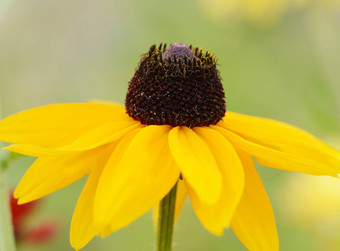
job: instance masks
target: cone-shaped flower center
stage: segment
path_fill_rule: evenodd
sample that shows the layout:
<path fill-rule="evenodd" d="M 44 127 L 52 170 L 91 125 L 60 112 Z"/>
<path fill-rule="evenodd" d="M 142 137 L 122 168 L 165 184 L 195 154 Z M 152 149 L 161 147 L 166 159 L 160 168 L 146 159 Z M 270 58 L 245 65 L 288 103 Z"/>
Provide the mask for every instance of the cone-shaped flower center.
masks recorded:
<path fill-rule="evenodd" d="M 186 126 L 191 128 L 198 126 L 206 126 L 218 123 L 224 115 L 226 110 L 224 92 L 216 65 L 216 61 L 209 51 L 204 52 L 197 47 L 193 48 L 181 43 L 175 43 L 166 50 L 166 44 L 158 48 L 154 45 L 150 47 L 149 51 L 143 56 L 134 76 L 130 81 L 125 103 L 127 113 L 134 119 L 139 121 L 143 124 L 152 125 L 161 125 L 165 124 L 173 126 Z"/>

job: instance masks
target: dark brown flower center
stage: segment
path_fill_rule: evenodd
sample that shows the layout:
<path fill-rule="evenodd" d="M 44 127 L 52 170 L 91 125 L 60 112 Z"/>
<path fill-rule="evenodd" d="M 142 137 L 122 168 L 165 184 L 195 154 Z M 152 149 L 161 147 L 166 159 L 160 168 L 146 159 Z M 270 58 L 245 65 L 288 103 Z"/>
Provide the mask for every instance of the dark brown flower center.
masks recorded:
<path fill-rule="evenodd" d="M 206 126 L 218 123 L 224 115 L 226 110 L 224 92 L 216 65 L 216 60 L 209 51 L 204 52 L 197 47 L 193 48 L 181 43 L 175 43 L 166 50 L 166 44 L 157 48 L 155 45 L 151 46 L 148 52 L 144 54 L 134 75 L 130 82 L 125 102 L 126 112 L 134 119 L 139 121 L 143 124 L 152 125 L 157 125 L 186 126 L 190 128 L 198 126 Z"/>

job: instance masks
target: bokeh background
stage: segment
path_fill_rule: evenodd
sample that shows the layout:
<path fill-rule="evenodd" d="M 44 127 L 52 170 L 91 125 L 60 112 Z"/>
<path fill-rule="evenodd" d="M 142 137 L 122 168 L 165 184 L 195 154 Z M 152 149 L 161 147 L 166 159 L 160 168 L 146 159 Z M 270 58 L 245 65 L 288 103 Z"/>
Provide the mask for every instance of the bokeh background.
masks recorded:
<path fill-rule="evenodd" d="M 176 0 L 169 1 L 157 0 L 20 0 L 16 1 L 0 0 L 0 96 L 3 116 L 32 107 L 50 103 L 73 102 L 85 102 L 91 99 L 110 100 L 123 103 L 128 83 L 133 75 L 141 54 L 147 51 L 151 44 L 163 42 L 171 43 L 180 42 L 196 45 L 209 50 L 217 56 L 225 90 L 228 110 L 277 119 L 305 129 L 340 149 L 340 2 L 336 0 Z M 273 206 L 280 238 L 281 250 L 340 250 L 340 181 L 330 178 L 321 178 L 280 171 L 258 166 L 258 169 Z M 20 243 L 19 251 L 71 250 L 68 237 L 71 217 L 85 179 L 44 198 L 40 207 L 26 224 L 33 224 L 38 221 L 54 219 L 58 224 L 58 234 L 49 242 L 39 245 Z M 226 230 L 224 237 L 215 237 L 202 227 L 187 200 L 175 229 L 174 251 L 201 250 L 246 250 L 230 230 Z M 96 238 L 83 250 L 117 250 L 121 251 L 142 250 L 154 250 L 155 240 L 150 212 L 132 224 L 105 239 Z M 34 158 L 22 157 L 13 162 L 10 172 L 10 182 L 14 187 Z"/>

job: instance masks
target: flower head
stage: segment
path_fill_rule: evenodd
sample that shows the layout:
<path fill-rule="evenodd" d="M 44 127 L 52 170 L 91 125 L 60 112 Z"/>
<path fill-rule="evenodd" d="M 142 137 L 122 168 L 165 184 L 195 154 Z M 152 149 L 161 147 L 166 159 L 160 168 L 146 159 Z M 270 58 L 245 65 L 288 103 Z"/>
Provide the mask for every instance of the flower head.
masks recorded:
<path fill-rule="evenodd" d="M 170 125 L 174 127 L 179 126 L 186 126 L 190 128 L 196 127 L 207 126 L 218 123 L 225 114 L 225 100 L 223 88 L 216 66 L 216 60 L 209 51 L 205 53 L 197 47 L 193 50 L 185 44 L 175 43 L 166 51 L 166 44 L 158 49 L 154 45 L 150 48 L 149 52 L 144 55 L 135 74 L 130 83 L 126 98 L 125 105 L 128 115 L 146 125 Z"/>
<path fill-rule="evenodd" d="M 181 44 L 174 44 L 166 50 L 165 46 L 152 47 L 143 57 L 129 85 L 125 107 L 109 102 L 100 102 L 50 105 L 34 108 L 8 117 L 0 122 L 0 140 L 15 143 L 6 149 L 38 158 L 25 174 L 14 193 L 22 204 L 39 198 L 68 185 L 88 174 L 87 182 L 80 196 L 72 219 L 70 237 L 72 246 L 76 249 L 82 248 L 96 235 L 106 236 L 126 226 L 159 203 L 179 180 L 176 213 L 177 217 L 185 198 L 189 195 L 194 210 L 204 227 L 216 235 L 222 235 L 224 228 L 230 227 L 249 250 L 278 250 L 278 239 L 275 222 L 270 202 L 255 168 L 253 156 L 263 165 L 274 168 L 311 174 L 337 176 L 340 170 L 340 153 L 306 132 L 284 123 L 225 111 L 224 93 L 216 66 L 216 61 L 210 53 Z"/>

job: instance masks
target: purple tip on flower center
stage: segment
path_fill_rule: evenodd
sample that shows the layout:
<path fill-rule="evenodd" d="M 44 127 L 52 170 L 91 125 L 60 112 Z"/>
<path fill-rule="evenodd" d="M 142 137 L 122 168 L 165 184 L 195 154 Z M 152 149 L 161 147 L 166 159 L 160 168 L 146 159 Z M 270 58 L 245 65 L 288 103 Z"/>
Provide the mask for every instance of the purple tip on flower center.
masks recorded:
<path fill-rule="evenodd" d="M 174 57 L 178 58 L 182 58 L 186 57 L 189 58 L 193 58 L 197 57 L 195 55 L 189 47 L 189 46 L 183 43 L 174 43 L 161 55 L 165 58 L 176 56 Z"/>

